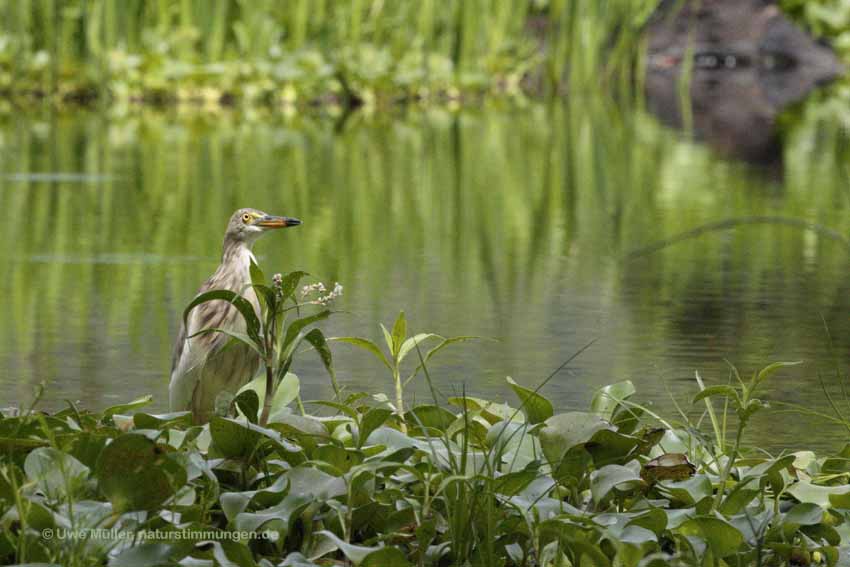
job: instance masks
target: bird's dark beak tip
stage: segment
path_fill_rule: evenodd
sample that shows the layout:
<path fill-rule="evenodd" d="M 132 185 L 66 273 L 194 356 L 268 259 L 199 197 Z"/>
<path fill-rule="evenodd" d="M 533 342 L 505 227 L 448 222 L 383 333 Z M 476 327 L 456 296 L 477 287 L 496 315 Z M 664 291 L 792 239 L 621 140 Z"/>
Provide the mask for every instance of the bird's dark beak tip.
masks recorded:
<path fill-rule="evenodd" d="M 302 221 L 296 218 L 286 218 L 285 221 L 285 226 L 287 227 L 291 227 L 298 226 L 302 224 Z"/>

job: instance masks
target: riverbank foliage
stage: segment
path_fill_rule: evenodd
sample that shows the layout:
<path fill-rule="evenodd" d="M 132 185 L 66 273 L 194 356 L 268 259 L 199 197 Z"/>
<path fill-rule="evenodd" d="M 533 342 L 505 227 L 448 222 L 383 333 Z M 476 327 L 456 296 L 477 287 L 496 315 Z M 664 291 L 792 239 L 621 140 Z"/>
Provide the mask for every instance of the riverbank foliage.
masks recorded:
<path fill-rule="evenodd" d="M 626 45 L 636 43 L 636 31 L 655 5 L 651 0 L 582 1 L 552 0 L 397 0 L 294 0 L 283 5 L 273 0 L 176 1 L 112 0 L 23 1 L 0 0 L 0 92 L 20 97 L 45 96 L 58 100 L 97 99 L 195 103 L 262 102 L 287 106 L 302 104 L 372 104 L 378 101 L 474 98 L 492 91 L 515 96 L 526 90 L 549 91 L 559 88 L 570 75 L 589 80 L 599 76 L 602 50 L 614 47 L 613 67 L 625 61 Z"/>
<path fill-rule="evenodd" d="M 809 452 L 774 455 L 742 448 L 747 420 L 766 405 L 756 394 L 767 378 L 785 365 L 775 364 L 730 385 L 700 386 L 692 403 L 705 410 L 707 436 L 695 421 L 667 422 L 632 400 L 636 389 L 626 381 L 597 390 L 587 411 L 560 413 L 537 391 L 507 379 L 516 397 L 510 404 L 461 395 L 445 398 L 439 395 L 400 414 L 386 396 L 358 394 L 296 406 L 277 411 L 265 427 L 256 423 L 261 401 L 248 389 L 233 401 L 240 417 L 216 415 L 208 425 L 193 425 L 187 413 L 153 414 L 144 410 L 149 397 L 94 413 L 73 405 L 53 414 L 30 411 L 0 418 L 0 557 L 4 564 L 36 562 L 59 565 L 174 565 L 181 561 L 199 565 L 365 566 L 448 565 L 526 566 L 561 565 L 835 565 L 848 536 L 846 519 L 850 518 L 850 448 L 823 459 Z M 281 405 L 298 400 L 298 378 L 290 374 L 282 384 Z"/>

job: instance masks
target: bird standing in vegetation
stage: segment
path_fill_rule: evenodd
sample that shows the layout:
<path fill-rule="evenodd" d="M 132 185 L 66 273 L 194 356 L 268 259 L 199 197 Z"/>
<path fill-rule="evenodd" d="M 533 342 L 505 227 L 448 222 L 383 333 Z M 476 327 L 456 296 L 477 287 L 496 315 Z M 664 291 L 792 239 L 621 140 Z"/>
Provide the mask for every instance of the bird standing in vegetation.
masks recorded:
<path fill-rule="evenodd" d="M 245 321 L 237 309 L 226 300 L 215 300 L 199 304 L 191 311 L 185 323 L 181 322 L 174 349 L 169 390 L 170 406 L 172 411 L 192 410 L 195 423 L 206 423 L 214 411 L 216 398 L 223 390 L 234 394 L 256 374 L 260 363 L 259 355 L 247 345 L 240 343 L 228 345 L 229 339 L 226 332 L 245 334 Z M 302 224 L 298 219 L 270 215 L 254 209 L 246 208 L 237 210 L 230 219 L 225 233 L 221 263 L 215 272 L 199 289 L 198 294 L 213 290 L 229 290 L 244 296 L 259 314 L 258 298 L 251 287 L 250 265 L 255 259 L 251 247 L 261 235 L 271 230 Z M 196 333 L 205 329 L 221 329 L 225 332 Z"/>

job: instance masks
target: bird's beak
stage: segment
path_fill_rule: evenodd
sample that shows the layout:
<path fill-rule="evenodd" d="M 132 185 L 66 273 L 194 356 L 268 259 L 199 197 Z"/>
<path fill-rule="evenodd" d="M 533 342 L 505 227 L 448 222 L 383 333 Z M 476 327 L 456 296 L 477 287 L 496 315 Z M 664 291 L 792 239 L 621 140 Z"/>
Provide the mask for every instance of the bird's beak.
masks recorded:
<path fill-rule="evenodd" d="M 295 218 L 267 215 L 260 218 L 253 223 L 256 225 L 265 228 L 281 228 L 301 225 L 301 221 Z"/>

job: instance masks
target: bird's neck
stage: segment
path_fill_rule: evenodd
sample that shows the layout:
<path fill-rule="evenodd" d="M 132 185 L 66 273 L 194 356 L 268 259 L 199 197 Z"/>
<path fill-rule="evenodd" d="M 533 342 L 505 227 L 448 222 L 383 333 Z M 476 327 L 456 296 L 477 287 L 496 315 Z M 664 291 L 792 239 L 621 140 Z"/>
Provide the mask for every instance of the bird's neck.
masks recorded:
<path fill-rule="evenodd" d="M 233 241 L 225 241 L 222 256 L 222 265 L 240 266 L 245 270 L 245 274 L 250 272 L 250 265 L 252 261 L 257 262 L 252 251 L 253 242 L 231 240 Z"/>

